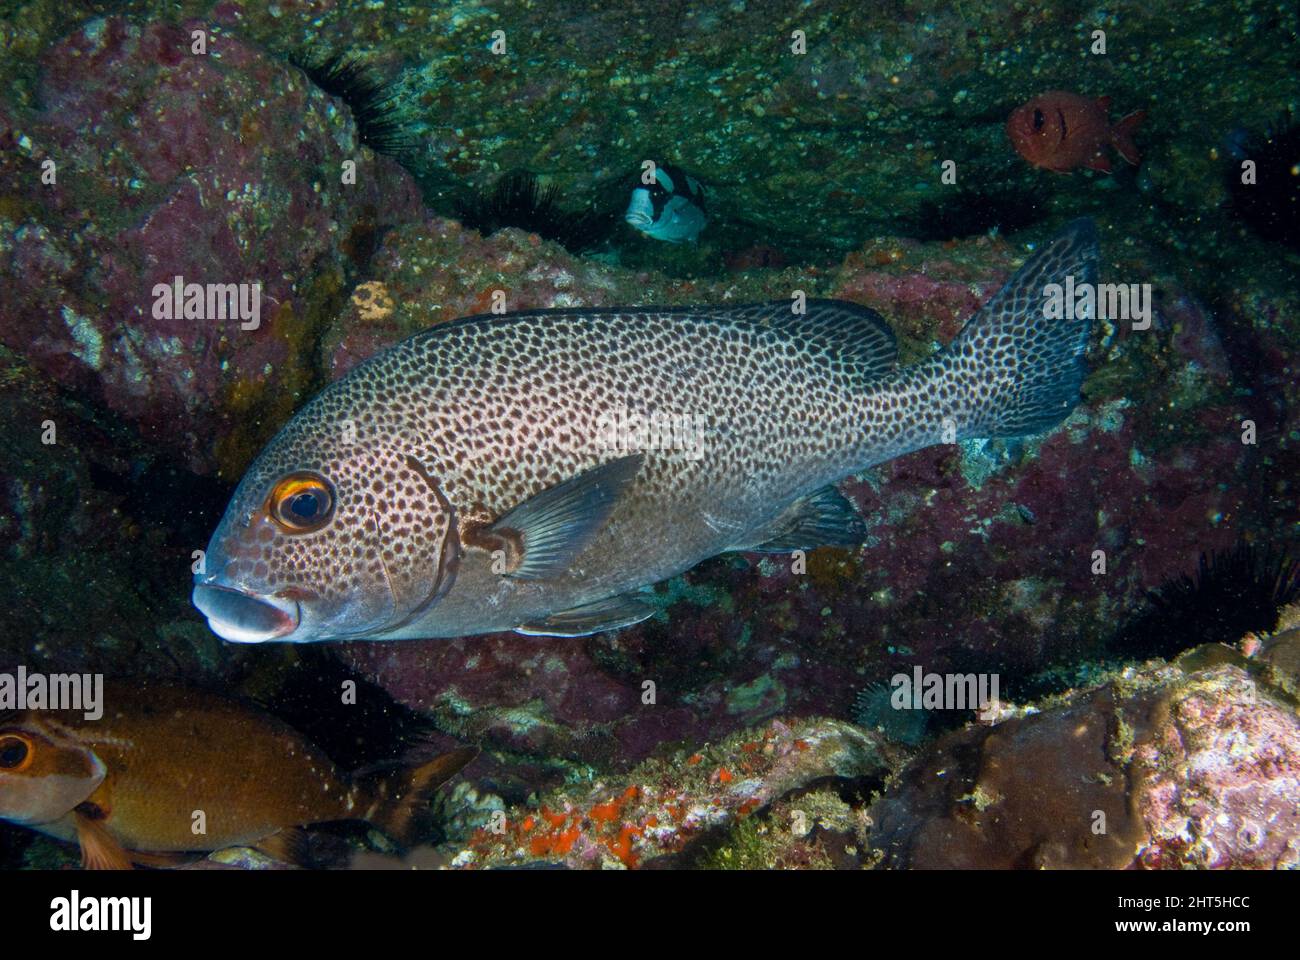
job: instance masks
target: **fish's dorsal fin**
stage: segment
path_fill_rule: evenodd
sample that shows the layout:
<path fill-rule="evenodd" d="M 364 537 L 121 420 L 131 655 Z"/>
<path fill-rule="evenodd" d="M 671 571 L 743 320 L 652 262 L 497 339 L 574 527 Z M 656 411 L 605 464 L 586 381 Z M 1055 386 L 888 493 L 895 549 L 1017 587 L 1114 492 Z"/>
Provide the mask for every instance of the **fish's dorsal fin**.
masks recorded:
<path fill-rule="evenodd" d="M 849 301 L 826 299 L 809 299 L 804 302 L 805 313 L 794 313 L 792 300 L 780 300 L 729 307 L 713 306 L 702 308 L 709 316 L 734 322 L 751 323 L 777 330 L 805 346 L 850 365 L 851 375 L 857 380 L 872 380 L 893 372 L 897 361 L 897 348 L 894 332 L 877 311 Z"/>
<path fill-rule="evenodd" d="M 516 633 L 531 636 L 580 637 L 633 625 L 647 619 L 654 614 L 656 608 L 634 594 L 612 597 L 579 607 L 553 613 L 542 620 L 522 624 L 514 629 Z"/>
<path fill-rule="evenodd" d="M 505 575 L 520 579 L 545 579 L 562 573 L 605 522 L 623 490 L 640 469 L 645 455 L 637 453 L 599 465 L 531 497 L 487 528 L 489 534 L 501 535 L 508 540 L 510 531 L 518 535 L 519 565 Z"/>

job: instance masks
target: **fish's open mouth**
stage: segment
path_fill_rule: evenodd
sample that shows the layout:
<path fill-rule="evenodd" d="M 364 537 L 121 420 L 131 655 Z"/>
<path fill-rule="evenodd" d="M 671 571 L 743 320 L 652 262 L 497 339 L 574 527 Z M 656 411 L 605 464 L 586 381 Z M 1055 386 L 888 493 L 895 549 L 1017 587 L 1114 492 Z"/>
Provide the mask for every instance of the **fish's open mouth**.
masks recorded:
<path fill-rule="evenodd" d="M 207 584 L 200 584 L 193 587 L 192 602 L 208 620 L 210 629 L 227 641 L 239 643 L 257 643 L 285 637 L 297 629 L 301 616 L 299 604 L 254 596 L 235 589 Z"/>

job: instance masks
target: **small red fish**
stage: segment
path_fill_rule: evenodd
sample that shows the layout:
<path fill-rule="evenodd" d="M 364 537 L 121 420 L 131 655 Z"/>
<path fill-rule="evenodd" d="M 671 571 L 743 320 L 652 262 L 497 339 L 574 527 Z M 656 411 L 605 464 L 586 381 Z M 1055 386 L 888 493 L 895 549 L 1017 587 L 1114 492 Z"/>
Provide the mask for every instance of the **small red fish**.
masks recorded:
<path fill-rule="evenodd" d="M 1109 174 L 1111 164 L 1105 148 L 1110 145 L 1130 164 L 1137 165 L 1141 158 L 1132 138 L 1133 131 L 1148 116 L 1145 110 L 1134 111 L 1112 126 L 1108 116 L 1110 97 L 1094 99 L 1063 91 L 1049 91 L 1034 98 L 1011 113 L 1006 125 L 1006 131 L 1017 152 L 1032 165 L 1057 172 L 1069 172 L 1080 165 Z"/>

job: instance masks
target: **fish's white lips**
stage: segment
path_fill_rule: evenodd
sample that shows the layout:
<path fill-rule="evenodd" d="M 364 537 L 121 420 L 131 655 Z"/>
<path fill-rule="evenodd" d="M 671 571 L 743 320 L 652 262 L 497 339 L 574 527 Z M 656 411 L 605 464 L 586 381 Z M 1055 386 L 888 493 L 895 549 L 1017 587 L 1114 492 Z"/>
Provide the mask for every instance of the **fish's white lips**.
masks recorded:
<path fill-rule="evenodd" d="M 254 643 L 286 639 L 296 631 L 301 623 L 301 604 L 297 601 L 286 601 L 276 597 L 257 595 L 241 589 L 212 582 L 196 583 L 192 595 L 192 603 L 205 617 L 211 630 L 226 641 L 234 643 Z M 276 626 L 259 629 L 242 626 L 220 616 L 223 599 L 245 605 L 247 609 L 260 611 L 271 622 L 279 621 Z"/>
<path fill-rule="evenodd" d="M 649 192 L 646 188 L 642 187 L 633 191 L 627 208 L 624 215 L 624 220 L 635 228 L 643 230 L 654 224 L 653 207 Z"/>
<path fill-rule="evenodd" d="M 246 631 L 236 626 L 221 621 L 213 617 L 207 617 L 208 626 L 213 632 L 227 642 L 245 644 L 261 643 L 274 638 L 263 632 Z"/>

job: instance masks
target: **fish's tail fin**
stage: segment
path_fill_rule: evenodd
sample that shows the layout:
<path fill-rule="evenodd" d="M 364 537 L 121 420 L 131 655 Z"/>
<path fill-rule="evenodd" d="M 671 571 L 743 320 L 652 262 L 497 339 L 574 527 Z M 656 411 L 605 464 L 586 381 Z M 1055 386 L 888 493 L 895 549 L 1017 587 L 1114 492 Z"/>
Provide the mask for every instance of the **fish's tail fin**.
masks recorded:
<path fill-rule="evenodd" d="M 478 755 L 478 748 L 468 747 L 442 754 L 421 765 L 376 771 L 356 778 L 370 804 L 361 817 L 401 844 L 408 845 L 423 813 L 435 791 L 459 772 Z"/>
<path fill-rule="evenodd" d="M 1147 110 L 1138 110 L 1129 114 L 1112 126 L 1111 133 L 1112 144 L 1126 162 L 1135 166 L 1141 162 L 1141 155 L 1133 139 L 1133 134 L 1136 129 L 1147 117 Z"/>
<path fill-rule="evenodd" d="M 975 314 L 943 355 L 939 391 L 941 409 L 954 420 L 948 439 L 1011 437 L 1039 433 L 1061 422 L 1075 407 L 1086 371 L 1084 354 L 1095 309 L 1095 297 L 1086 297 L 1072 318 L 1050 319 L 1046 308 L 1057 284 L 1061 290 L 1061 304 L 1066 290 L 1088 284 L 1095 292 L 1098 254 L 1096 228 L 1090 219 L 1076 220 L 1036 252 L 985 306 Z"/>

